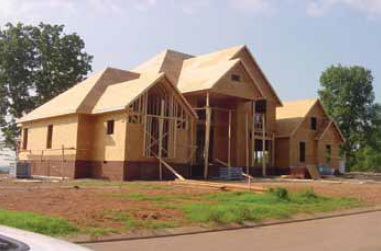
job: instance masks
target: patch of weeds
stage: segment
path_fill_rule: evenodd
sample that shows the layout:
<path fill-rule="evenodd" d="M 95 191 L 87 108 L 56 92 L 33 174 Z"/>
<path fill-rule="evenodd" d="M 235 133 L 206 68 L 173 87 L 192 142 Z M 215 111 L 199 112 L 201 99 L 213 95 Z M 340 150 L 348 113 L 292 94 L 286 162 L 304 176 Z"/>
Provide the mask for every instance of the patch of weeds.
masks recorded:
<path fill-rule="evenodd" d="M 178 207 L 184 211 L 188 220 L 192 222 L 205 222 L 203 223 L 213 222 L 218 224 L 237 223 L 241 223 L 245 221 L 260 221 L 264 219 L 278 219 L 287 218 L 296 213 L 316 212 L 329 211 L 354 207 L 359 205 L 359 201 L 355 199 L 343 198 L 328 198 L 316 195 L 313 191 L 305 191 L 297 193 L 289 193 L 286 189 L 280 188 L 274 188 L 268 192 L 261 194 L 255 194 L 248 192 L 229 192 L 217 193 L 203 196 L 203 201 L 195 203 L 189 203 Z"/>
<path fill-rule="evenodd" d="M 307 199 L 317 199 L 318 197 L 318 196 L 314 191 L 313 189 L 307 189 L 302 191 L 301 191 L 299 195 L 302 197 L 306 198 Z"/>
<path fill-rule="evenodd" d="M 280 187 L 276 187 L 274 188 L 270 188 L 268 191 L 268 192 L 276 197 L 281 200 L 287 200 L 291 199 L 289 197 L 289 193 L 287 189 Z"/>

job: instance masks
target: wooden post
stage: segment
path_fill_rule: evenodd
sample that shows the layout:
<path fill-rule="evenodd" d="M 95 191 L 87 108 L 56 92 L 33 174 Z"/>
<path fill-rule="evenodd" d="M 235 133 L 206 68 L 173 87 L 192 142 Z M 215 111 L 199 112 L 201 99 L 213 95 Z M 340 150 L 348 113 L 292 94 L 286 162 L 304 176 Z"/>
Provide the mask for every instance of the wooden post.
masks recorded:
<path fill-rule="evenodd" d="M 194 154 L 193 156 L 195 142 L 193 141 L 195 140 L 194 133 L 194 119 L 192 118 L 191 117 L 189 122 L 190 124 L 190 145 L 192 146 L 190 154 L 192 156 L 191 161 L 191 165 L 194 165 Z"/>
<path fill-rule="evenodd" d="M 275 133 L 273 133 L 272 136 L 272 167 L 276 166 L 275 165 Z"/>
<path fill-rule="evenodd" d="M 209 145 L 210 135 L 211 117 L 211 111 L 212 113 L 210 106 L 209 93 L 207 93 L 206 98 L 206 113 L 205 132 L 204 153 L 204 178 L 207 179 L 208 175 L 208 169 L 209 161 L 208 163 L 209 153 Z"/>
<path fill-rule="evenodd" d="M 251 159 L 252 166 L 254 167 L 255 163 L 255 131 L 255 101 L 253 101 L 252 104 L 252 126 L 251 149 L 252 158 Z"/>
<path fill-rule="evenodd" d="M 124 161 L 128 162 L 128 139 L 129 141 L 128 134 L 129 116 L 129 109 L 127 108 L 126 112 L 126 116 L 125 133 L 125 138 L 124 142 L 125 146 L 124 153 Z M 124 165 L 122 173 L 122 180 L 123 182 L 126 177 L 126 165 Z M 144 139 L 143 146 L 143 156 L 145 156 L 145 141 Z M 146 125 L 143 125 L 143 133 L 146 134 L 144 131 L 146 127 Z M 144 123 L 148 123 L 147 122 L 146 118 Z"/>
<path fill-rule="evenodd" d="M 162 150 L 163 134 L 163 130 L 164 106 L 164 101 L 162 98 L 161 103 L 161 108 L 160 115 L 161 113 L 159 120 L 159 179 L 162 180 Z"/>
<path fill-rule="evenodd" d="M 249 176 L 249 127 L 248 123 L 249 119 L 249 115 L 250 114 L 246 113 L 245 130 L 245 143 L 246 155 L 246 172 Z"/>
<path fill-rule="evenodd" d="M 62 145 L 62 171 L 61 169 L 62 180 L 64 180 L 64 164 L 65 160 L 64 155 L 64 145 Z"/>
<path fill-rule="evenodd" d="M 265 176 L 266 176 L 266 162 L 265 158 L 266 142 L 266 134 L 265 117 L 265 113 L 263 113 L 262 116 L 262 175 Z"/>
<path fill-rule="evenodd" d="M 232 116 L 232 112 L 233 111 L 229 110 L 229 117 L 228 134 L 228 166 L 230 169 L 231 165 L 231 124 Z"/>

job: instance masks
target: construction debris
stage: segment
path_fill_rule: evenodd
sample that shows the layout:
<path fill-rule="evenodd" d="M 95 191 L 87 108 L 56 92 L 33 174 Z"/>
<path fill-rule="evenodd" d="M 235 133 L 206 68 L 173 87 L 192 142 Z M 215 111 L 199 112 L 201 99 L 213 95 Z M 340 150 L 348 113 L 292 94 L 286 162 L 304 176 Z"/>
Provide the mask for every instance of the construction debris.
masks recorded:
<path fill-rule="evenodd" d="M 176 185 L 189 186 L 200 187 L 204 187 L 217 188 L 223 190 L 247 190 L 252 191 L 258 193 L 262 193 L 266 191 L 265 187 L 259 186 L 254 186 L 250 185 L 250 186 L 242 184 L 223 183 L 217 182 L 209 182 L 193 180 L 182 180 L 176 179 L 172 184 Z"/>

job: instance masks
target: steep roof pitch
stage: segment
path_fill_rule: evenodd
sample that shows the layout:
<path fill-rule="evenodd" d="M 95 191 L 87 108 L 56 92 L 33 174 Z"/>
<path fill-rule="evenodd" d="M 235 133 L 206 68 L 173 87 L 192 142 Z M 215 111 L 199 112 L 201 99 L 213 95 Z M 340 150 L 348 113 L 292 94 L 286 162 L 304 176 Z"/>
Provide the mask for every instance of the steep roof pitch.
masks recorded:
<path fill-rule="evenodd" d="M 282 107 L 278 107 L 276 111 L 276 119 L 277 137 L 289 137 L 293 135 L 298 129 L 306 118 L 315 105 L 320 105 L 321 109 L 325 115 L 329 120 L 325 128 L 317 135 L 316 139 L 319 140 L 323 137 L 330 127 L 331 129 L 332 125 L 338 133 L 340 138 L 344 143 L 345 138 L 337 125 L 328 115 L 324 108 L 319 99 L 315 98 L 313 99 L 308 99 L 284 102 Z"/>
<path fill-rule="evenodd" d="M 134 68 L 133 70 L 140 73 L 147 72 L 165 72 L 170 80 L 177 85 L 181 93 L 205 90 L 211 87 L 220 76 L 223 76 L 239 59 L 243 64 L 244 62 L 240 57 L 240 53 L 246 53 L 251 60 L 254 67 L 258 68 L 257 72 L 264 80 L 259 83 L 255 80 L 250 71 L 246 70 L 253 80 L 253 81 L 261 91 L 261 95 L 265 95 L 264 91 L 268 92 L 267 96 L 273 96 L 280 107 L 282 104 L 270 83 L 265 76 L 251 53 L 245 45 L 240 45 L 234 47 L 228 48 L 205 54 L 194 56 L 171 50 L 167 50 L 160 53 L 146 62 Z M 247 65 L 244 66 L 248 69 Z M 208 80 L 208 74 L 210 77 Z"/>
<path fill-rule="evenodd" d="M 126 108 L 153 86 L 157 83 L 163 80 L 167 80 L 170 85 L 191 114 L 195 117 L 198 117 L 194 111 L 187 101 L 183 97 L 175 86 L 170 82 L 165 73 L 146 73 L 141 75 L 138 79 L 123 82 L 108 86 L 107 88 L 93 109 L 92 114 L 108 112 L 127 109 Z"/>
<path fill-rule="evenodd" d="M 168 50 L 163 51 L 156 55 L 154 57 L 132 69 L 133 72 L 144 73 L 156 73 L 165 72 L 168 78 L 175 84 L 176 84 L 179 76 L 182 69 L 182 62 L 186 59 L 191 58 L 194 56 L 172 50 L 166 49 Z"/>
<path fill-rule="evenodd" d="M 124 81 L 137 78 L 139 74 L 121 70 L 112 68 L 107 68 L 92 75 L 84 81 L 76 85 L 42 105 L 18 120 L 18 123 L 34 120 L 63 115 L 77 113 L 91 113 L 91 111 L 94 106 L 103 93 L 107 86 Z"/>
<path fill-rule="evenodd" d="M 241 64 L 247 73 L 248 73 L 247 69 L 244 63 L 239 59 L 233 59 L 235 60 L 221 61 L 217 63 L 209 64 L 204 64 L 197 60 L 185 60 L 184 62 L 183 69 L 180 74 L 177 86 L 182 93 L 186 93 L 199 91 L 208 90 L 212 89 L 219 81 L 222 78 L 232 69 L 237 65 Z M 263 94 L 260 89 L 256 86 L 254 81 L 249 74 L 248 75 L 254 84 L 259 93 L 263 96 Z"/>
<path fill-rule="evenodd" d="M 298 100 L 294 101 L 284 102 L 282 107 L 277 107 L 276 112 L 276 123 L 277 133 L 278 137 L 287 137 L 292 135 L 301 124 L 306 116 L 319 99 L 305 99 L 303 100 Z"/>

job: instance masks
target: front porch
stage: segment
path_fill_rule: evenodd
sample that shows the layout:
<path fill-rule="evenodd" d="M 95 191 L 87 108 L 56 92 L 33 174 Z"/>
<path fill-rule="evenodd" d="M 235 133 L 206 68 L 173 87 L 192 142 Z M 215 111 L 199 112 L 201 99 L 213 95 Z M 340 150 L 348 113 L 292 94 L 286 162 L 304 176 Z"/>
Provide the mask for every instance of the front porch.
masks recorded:
<path fill-rule="evenodd" d="M 203 95 L 199 93 L 194 97 L 187 97 L 197 113 L 199 118 L 196 127 L 196 144 L 197 148 L 194 162 L 195 168 L 193 172 L 193 176 L 197 174 L 205 179 L 218 177 L 218 169 L 221 167 L 242 167 L 243 171 L 252 175 L 259 176 L 274 175 L 278 174 L 275 168 L 275 153 L 274 134 L 273 127 L 267 128 L 268 122 L 267 105 L 266 100 L 262 99 L 256 100 L 251 100 L 239 97 L 207 92 Z"/>

